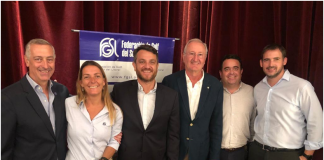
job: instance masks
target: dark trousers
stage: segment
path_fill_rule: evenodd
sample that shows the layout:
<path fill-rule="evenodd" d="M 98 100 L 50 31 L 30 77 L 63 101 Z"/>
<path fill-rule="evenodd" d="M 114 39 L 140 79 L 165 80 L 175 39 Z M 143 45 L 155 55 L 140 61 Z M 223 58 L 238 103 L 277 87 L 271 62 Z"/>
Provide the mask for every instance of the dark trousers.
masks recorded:
<path fill-rule="evenodd" d="M 254 141 L 250 145 L 248 157 L 248 160 L 299 160 L 299 156 L 304 152 L 304 148 L 298 149 L 300 150 L 290 151 L 267 151 L 265 150 Z"/>
<path fill-rule="evenodd" d="M 221 151 L 220 160 L 246 160 L 247 156 L 247 151 L 245 147 L 240 147 L 242 148 L 233 151 L 229 151 L 224 149 L 221 149 Z"/>

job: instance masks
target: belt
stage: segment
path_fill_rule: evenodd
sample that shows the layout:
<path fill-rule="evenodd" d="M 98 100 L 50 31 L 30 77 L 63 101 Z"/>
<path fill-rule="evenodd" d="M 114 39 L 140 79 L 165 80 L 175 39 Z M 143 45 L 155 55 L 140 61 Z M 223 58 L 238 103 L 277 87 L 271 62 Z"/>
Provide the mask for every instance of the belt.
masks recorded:
<path fill-rule="evenodd" d="M 243 146 L 238 148 L 222 148 L 222 150 L 224 150 L 228 152 L 232 152 L 240 149 L 245 147 L 246 145 Z"/>
<path fill-rule="evenodd" d="M 268 151 L 272 151 L 274 152 L 279 151 L 277 152 L 281 151 L 282 153 L 282 151 L 287 152 L 294 151 L 298 151 L 304 148 L 295 149 L 281 148 L 277 148 L 265 145 L 260 143 L 255 140 L 254 139 L 254 143 L 261 147 L 262 147 L 263 150 Z"/>

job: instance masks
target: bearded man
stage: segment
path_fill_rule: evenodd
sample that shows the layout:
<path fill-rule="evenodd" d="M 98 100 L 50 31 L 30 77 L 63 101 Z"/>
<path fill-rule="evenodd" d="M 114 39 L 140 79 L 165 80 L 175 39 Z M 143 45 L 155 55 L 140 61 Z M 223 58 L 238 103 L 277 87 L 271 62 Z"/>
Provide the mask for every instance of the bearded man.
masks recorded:
<path fill-rule="evenodd" d="M 180 127 L 178 97 L 177 92 L 156 82 L 155 78 L 157 74 L 158 66 L 158 54 L 156 49 L 149 45 L 142 45 L 133 51 L 134 57 L 133 66 L 137 76 L 137 80 L 132 80 L 120 83 L 115 85 L 111 94 L 113 100 L 123 111 L 124 120 L 122 130 L 122 141 L 118 153 L 118 160 L 178 160 L 179 150 L 179 133 Z"/>

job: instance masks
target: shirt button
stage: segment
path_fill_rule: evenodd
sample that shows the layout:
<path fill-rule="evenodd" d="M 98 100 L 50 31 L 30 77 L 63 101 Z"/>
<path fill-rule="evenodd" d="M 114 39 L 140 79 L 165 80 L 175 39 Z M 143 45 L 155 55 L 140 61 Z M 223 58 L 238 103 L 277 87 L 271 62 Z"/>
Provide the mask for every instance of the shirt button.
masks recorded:
<path fill-rule="evenodd" d="M 47 100 L 44 100 L 44 102 L 47 102 Z"/>
<path fill-rule="evenodd" d="M 190 126 L 193 126 L 193 123 L 190 123 Z"/>
<path fill-rule="evenodd" d="M 185 138 L 188 140 L 189 140 L 189 138 Z"/>

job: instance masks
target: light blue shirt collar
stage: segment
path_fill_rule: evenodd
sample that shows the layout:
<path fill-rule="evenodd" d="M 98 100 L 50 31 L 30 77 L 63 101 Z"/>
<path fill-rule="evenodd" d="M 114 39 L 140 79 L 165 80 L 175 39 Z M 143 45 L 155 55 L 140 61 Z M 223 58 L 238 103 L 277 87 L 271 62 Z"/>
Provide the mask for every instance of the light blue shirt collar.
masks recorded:
<path fill-rule="evenodd" d="M 290 73 L 287 68 L 286 70 L 285 68 L 285 72 L 281 79 L 277 82 L 277 85 L 280 81 L 284 80 L 289 81 L 290 79 Z M 262 81 L 267 84 L 268 84 L 267 80 L 267 76 L 265 76 Z"/>
<path fill-rule="evenodd" d="M 28 81 L 34 90 L 35 90 L 41 85 L 38 84 L 30 77 L 28 72 L 27 71 L 26 77 Z M 52 81 L 50 79 L 49 81 L 49 85 L 50 85 L 49 89 L 51 90 L 51 88 L 53 85 Z"/>

